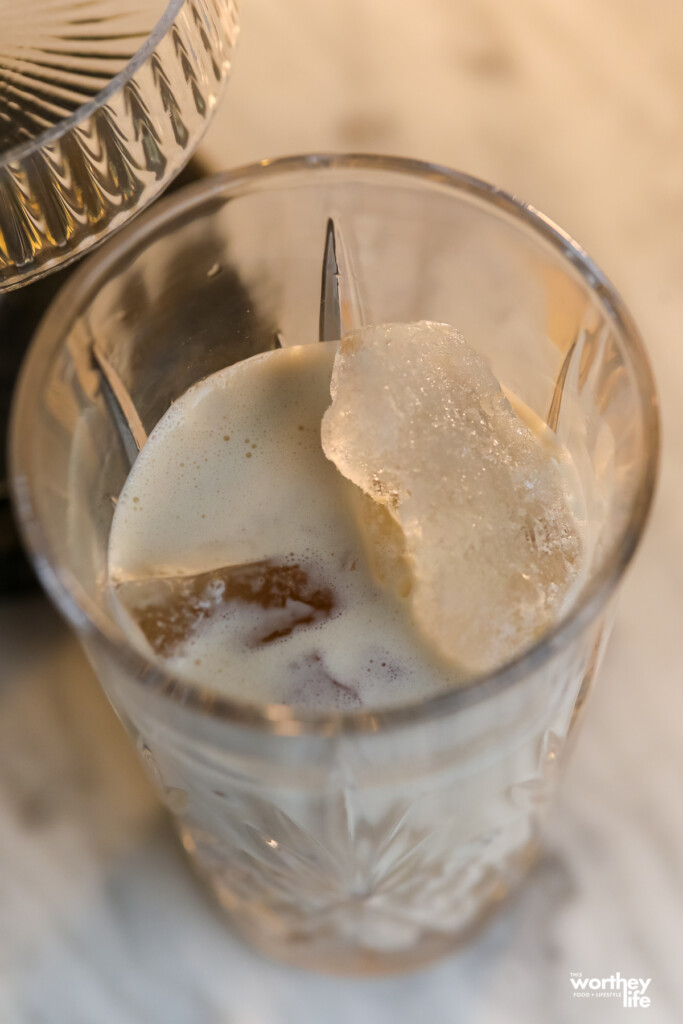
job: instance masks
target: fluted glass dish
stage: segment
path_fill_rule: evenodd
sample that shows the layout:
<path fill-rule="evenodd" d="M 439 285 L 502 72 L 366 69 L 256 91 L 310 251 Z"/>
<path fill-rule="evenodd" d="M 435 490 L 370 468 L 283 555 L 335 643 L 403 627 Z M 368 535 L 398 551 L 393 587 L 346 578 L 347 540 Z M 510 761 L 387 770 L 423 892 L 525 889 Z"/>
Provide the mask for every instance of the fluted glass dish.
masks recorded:
<path fill-rule="evenodd" d="M 0 291 L 18 287 L 70 261 L 105 238 L 157 196 L 188 161 L 207 125 L 228 73 L 237 34 L 237 8 L 232 0 L 0 0 Z"/>

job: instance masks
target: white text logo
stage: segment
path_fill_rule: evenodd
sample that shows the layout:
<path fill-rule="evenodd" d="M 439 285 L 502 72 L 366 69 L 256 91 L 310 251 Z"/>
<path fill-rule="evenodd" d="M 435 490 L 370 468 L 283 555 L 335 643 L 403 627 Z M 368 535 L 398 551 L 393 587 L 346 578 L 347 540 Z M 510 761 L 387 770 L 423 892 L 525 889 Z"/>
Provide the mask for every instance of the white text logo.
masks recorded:
<path fill-rule="evenodd" d="M 623 1006 L 627 1008 L 639 1007 L 646 1008 L 650 1006 L 650 997 L 647 991 L 652 979 L 632 978 L 625 978 L 618 972 L 606 978 L 589 978 L 580 973 L 570 973 L 570 983 L 573 989 L 573 995 L 577 998 L 621 998 Z"/>

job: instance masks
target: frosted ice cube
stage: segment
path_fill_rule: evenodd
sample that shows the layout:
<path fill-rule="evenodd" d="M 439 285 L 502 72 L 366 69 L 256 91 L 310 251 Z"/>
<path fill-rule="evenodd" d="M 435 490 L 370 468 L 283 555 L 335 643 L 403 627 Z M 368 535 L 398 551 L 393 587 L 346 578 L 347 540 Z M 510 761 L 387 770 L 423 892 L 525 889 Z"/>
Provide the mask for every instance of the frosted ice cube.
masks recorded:
<path fill-rule="evenodd" d="M 413 586 L 406 588 L 402 571 L 385 572 L 384 582 L 411 594 L 413 618 L 423 634 L 442 654 L 474 672 L 485 672 L 515 656 L 553 623 L 567 600 L 582 565 L 582 539 L 558 445 L 548 437 L 540 438 L 516 415 L 487 363 L 452 326 L 426 322 L 372 326 L 349 333 L 340 344 L 331 381 L 332 404 L 322 420 L 322 448 L 337 468 L 391 515 L 403 533 L 405 552 L 377 518 L 359 516 L 369 544 L 386 548 L 378 564 L 409 566 Z"/>

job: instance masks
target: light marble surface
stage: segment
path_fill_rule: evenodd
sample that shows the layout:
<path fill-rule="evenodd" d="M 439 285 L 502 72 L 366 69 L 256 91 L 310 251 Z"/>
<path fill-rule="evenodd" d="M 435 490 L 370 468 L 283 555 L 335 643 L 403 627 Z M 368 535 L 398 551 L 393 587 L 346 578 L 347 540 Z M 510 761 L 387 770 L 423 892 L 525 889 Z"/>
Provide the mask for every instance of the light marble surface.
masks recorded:
<path fill-rule="evenodd" d="M 548 854 L 520 897 L 470 948 L 419 974 L 390 979 L 354 981 L 307 976 L 264 961 L 237 944 L 189 871 L 128 743 L 74 641 L 45 602 L 36 597 L 0 606 L 0 1022 L 7 1024 L 408 1024 L 418 1020 L 464 1024 L 609 1024 L 637 1015 L 654 1024 L 675 1024 L 683 1019 L 683 642 L 683 344 L 683 6 L 674 0 L 424 0 L 415 6 L 393 0 L 243 0 L 243 36 L 228 94 L 203 145 L 204 158 L 216 168 L 267 156 L 324 149 L 380 151 L 435 160 L 494 181 L 537 205 L 576 236 L 609 273 L 629 302 L 648 344 L 661 391 L 664 437 L 661 483 L 649 533 L 626 583 L 613 637 L 548 833 Z M 611 1000 L 573 1000 L 568 972 L 650 978 L 651 1008 L 627 1011 Z"/>

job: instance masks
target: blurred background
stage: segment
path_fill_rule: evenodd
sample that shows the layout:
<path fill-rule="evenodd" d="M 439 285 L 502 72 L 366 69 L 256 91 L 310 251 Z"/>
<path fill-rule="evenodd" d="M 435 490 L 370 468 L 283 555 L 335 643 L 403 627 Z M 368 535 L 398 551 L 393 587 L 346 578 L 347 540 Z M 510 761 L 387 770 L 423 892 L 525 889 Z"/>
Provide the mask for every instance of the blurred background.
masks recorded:
<path fill-rule="evenodd" d="M 419 974 L 392 979 L 352 981 L 309 976 L 267 963 L 240 946 L 188 871 L 164 815 L 74 639 L 37 590 L 0 600 L 0 1020 L 5 1024 L 318 1024 L 401 1024 L 421 1019 L 468 1024 L 608 1024 L 625 1013 L 618 1001 L 573 999 L 569 972 L 601 977 L 615 973 L 651 979 L 648 1022 L 666 1024 L 683 1020 L 680 950 L 683 943 L 683 659 L 680 636 L 683 607 L 683 344 L 683 4 L 670 0 L 423 0 L 418 6 L 395 0 L 242 0 L 241 36 L 227 92 L 197 155 L 207 172 L 258 159 L 315 150 L 371 151 L 437 161 L 491 181 L 539 207 L 577 239 L 612 278 L 633 311 L 651 355 L 661 395 L 664 439 L 660 486 L 649 531 L 625 585 L 611 644 L 551 822 L 546 856 L 518 900 L 468 949 Z"/>

